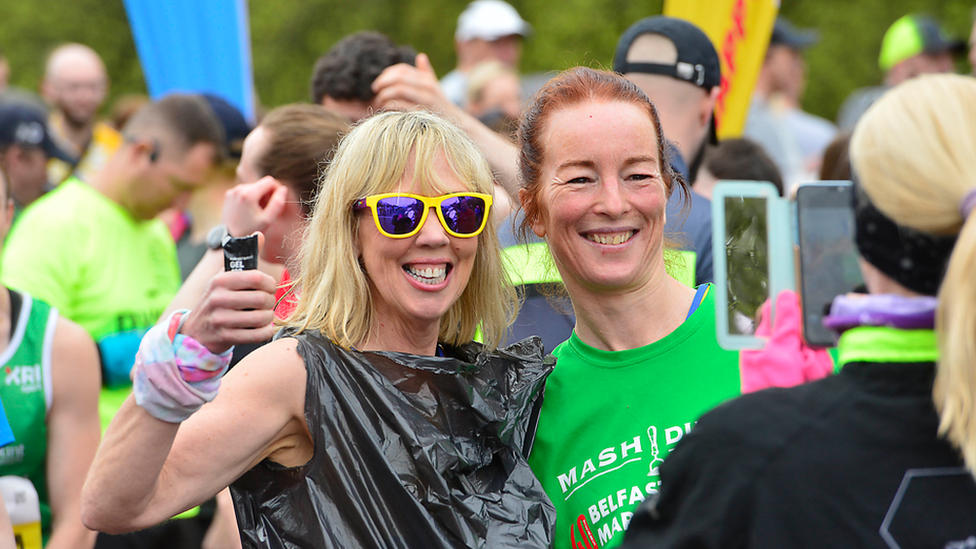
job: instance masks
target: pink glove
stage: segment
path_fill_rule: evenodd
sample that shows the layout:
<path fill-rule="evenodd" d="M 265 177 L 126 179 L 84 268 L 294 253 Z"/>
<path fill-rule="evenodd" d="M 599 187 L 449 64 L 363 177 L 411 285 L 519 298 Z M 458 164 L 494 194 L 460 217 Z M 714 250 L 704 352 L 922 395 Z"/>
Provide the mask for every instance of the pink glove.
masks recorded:
<path fill-rule="evenodd" d="M 758 351 L 744 350 L 740 352 L 740 365 L 743 394 L 770 387 L 790 387 L 825 377 L 831 374 L 834 366 L 830 355 L 824 350 L 811 348 L 803 340 L 801 334 L 801 314 L 798 295 L 790 290 L 784 290 L 776 297 L 776 314 L 775 321 L 770 334 L 769 317 L 771 316 L 769 299 L 763 306 L 761 313 L 762 317 L 754 335 L 768 338 L 764 348 Z"/>

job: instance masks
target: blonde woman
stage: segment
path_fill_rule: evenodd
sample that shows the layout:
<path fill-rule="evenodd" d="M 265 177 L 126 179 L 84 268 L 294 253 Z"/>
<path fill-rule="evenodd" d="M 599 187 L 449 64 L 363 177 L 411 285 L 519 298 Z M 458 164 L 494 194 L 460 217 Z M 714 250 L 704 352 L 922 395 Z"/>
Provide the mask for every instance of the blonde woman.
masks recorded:
<path fill-rule="evenodd" d="M 542 363 L 540 345 L 530 343 L 505 351 L 493 351 L 517 307 L 516 297 L 506 285 L 490 216 L 492 177 L 486 162 L 468 137 L 441 118 L 424 112 L 382 113 L 362 122 L 342 141 L 326 175 L 300 253 L 299 301 L 280 338 L 248 356 L 224 378 L 218 399 L 199 406 L 216 392 L 203 372 L 222 369 L 218 347 L 185 359 L 196 348 L 187 338 L 207 338 L 190 312 L 181 332 L 175 319 L 154 329 L 161 345 L 143 342 L 134 393 L 108 432 L 86 485 L 84 515 L 88 527 L 118 532 L 147 527 L 195 505 L 231 484 L 244 547 L 544 547 L 549 544 L 553 510 L 521 454 L 534 435 L 542 384 L 551 367 Z M 470 343 L 479 324 L 486 345 Z M 161 360 L 167 349 L 176 359 Z"/>
<path fill-rule="evenodd" d="M 868 110 L 852 134 L 850 155 L 859 187 L 855 204 L 857 243 L 869 296 L 838 296 L 824 324 L 839 331 L 840 374 L 793 389 L 773 389 L 750 394 L 707 413 L 663 465 L 661 498 L 640 508 L 632 522 L 625 547 L 813 548 L 818 547 L 971 547 L 976 539 L 976 295 L 976 220 L 971 218 L 976 201 L 976 79 L 952 75 L 922 76 L 890 91 Z"/>

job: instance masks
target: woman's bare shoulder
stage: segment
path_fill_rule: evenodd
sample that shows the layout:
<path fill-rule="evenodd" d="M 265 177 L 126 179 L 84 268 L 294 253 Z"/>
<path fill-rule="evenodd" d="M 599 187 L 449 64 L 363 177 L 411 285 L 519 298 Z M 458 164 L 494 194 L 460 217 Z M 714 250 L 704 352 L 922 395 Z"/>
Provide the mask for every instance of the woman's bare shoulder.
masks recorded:
<path fill-rule="evenodd" d="M 303 404 L 303 399 L 294 397 L 303 395 L 306 382 L 306 373 L 304 361 L 297 351 L 298 341 L 292 338 L 281 338 L 260 347 L 249 354 L 226 375 L 222 384 L 221 393 L 243 391 L 248 394 L 256 390 L 264 399 L 275 400 L 282 398 L 278 402 L 294 401 L 299 410 Z"/>
<path fill-rule="evenodd" d="M 299 367 L 304 371 L 304 361 L 298 352 L 297 348 L 299 343 L 297 339 L 289 337 L 282 337 L 259 347 L 253 351 L 239 363 L 238 367 L 253 368 L 256 364 L 267 363 L 271 363 L 285 367 Z"/>

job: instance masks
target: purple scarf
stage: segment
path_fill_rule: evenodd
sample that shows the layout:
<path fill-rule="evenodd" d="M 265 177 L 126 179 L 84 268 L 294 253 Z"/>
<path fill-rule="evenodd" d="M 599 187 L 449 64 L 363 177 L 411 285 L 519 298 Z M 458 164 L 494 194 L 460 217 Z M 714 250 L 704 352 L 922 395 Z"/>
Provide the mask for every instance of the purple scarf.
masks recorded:
<path fill-rule="evenodd" d="M 931 296 L 907 297 L 896 295 L 868 295 L 853 297 L 843 295 L 837 297 L 832 303 L 829 315 L 824 318 L 822 325 L 839 333 L 858 326 L 884 326 L 902 329 L 933 329 L 935 324 L 935 313 L 937 305 L 937 299 Z"/>

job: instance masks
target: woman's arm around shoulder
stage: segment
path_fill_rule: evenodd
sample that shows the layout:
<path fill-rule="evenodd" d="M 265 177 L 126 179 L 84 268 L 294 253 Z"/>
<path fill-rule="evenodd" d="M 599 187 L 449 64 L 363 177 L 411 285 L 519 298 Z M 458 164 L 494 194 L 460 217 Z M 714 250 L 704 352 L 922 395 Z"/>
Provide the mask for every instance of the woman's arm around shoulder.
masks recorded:
<path fill-rule="evenodd" d="M 112 533 L 141 529 L 161 522 L 208 499 L 266 458 L 287 466 L 300 466 L 312 458 L 313 446 L 304 415 L 306 372 L 304 362 L 296 351 L 297 339 L 285 338 L 258 349 L 227 374 L 216 398 L 203 406 L 182 424 L 168 423 L 155 418 L 135 403 L 131 395 L 109 427 L 86 482 L 82 500 L 83 521 L 90 528 Z"/>

